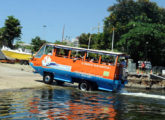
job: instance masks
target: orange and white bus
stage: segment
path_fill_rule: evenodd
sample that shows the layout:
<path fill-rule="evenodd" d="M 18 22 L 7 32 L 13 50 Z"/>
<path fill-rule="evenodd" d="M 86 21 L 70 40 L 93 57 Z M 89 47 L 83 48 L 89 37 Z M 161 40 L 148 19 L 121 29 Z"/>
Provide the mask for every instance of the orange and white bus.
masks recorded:
<path fill-rule="evenodd" d="M 35 69 L 35 71 L 43 76 L 43 80 L 46 84 L 50 84 L 55 80 L 58 85 L 62 85 L 64 82 L 75 83 L 79 83 L 79 89 L 85 91 L 96 89 L 108 91 L 114 91 L 119 90 L 124 87 L 124 86 L 127 82 L 126 77 L 127 79 L 127 75 L 125 70 L 125 66 L 120 62 L 123 62 L 123 58 L 127 57 L 126 54 L 115 52 L 106 51 L 81 48 L 67 46 L 63 45 L 51 44 L 44 44 L 37 53 L 30 61 L 30 65 Z"/>

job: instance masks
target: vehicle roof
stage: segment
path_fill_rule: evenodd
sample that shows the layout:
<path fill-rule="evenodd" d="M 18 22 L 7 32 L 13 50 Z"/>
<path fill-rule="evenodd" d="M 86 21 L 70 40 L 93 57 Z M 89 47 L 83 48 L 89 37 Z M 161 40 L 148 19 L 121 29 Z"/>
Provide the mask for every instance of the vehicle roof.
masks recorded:
<path fill-rule="evenodd" d="M 84 48 L 74 47 L 64 45 L 54 44 L 47 43 L 46 45 L 50 45 L 55 47 L 56 48 L 61 48 L 69 50 L 73 50 L 82 51 L 94 53 L 103 54 L 108 54 L 118 56 L 128 56 L 126 54 L 118 52 L 107 51 L 101 50 L 88 49 Z"/>

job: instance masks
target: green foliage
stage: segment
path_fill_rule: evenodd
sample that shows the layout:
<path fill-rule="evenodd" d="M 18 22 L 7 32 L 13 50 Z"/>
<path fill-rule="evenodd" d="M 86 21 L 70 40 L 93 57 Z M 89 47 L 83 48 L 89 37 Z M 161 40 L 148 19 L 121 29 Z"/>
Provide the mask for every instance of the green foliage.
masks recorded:
<path fill-rule="evenodd" d="M 103 47 L 104 43 L 103 38 L 103 33 L 95 34 L 91 34 L 89 33 L 87 34 L 84 33 L 79 36 L 79 41 L 80 47 L 84 48 L 88 48 L 89 38 L 90 40 L 90 44 L 89 48 L 92 49 L 101 49 L 105 47 Z"/>
<path fill-rule="evenodd" d="M 122 48 L 123 46 L 123 51 L 125 51 L 131 55 L 135 60 L 139 60 L 143 58 L 143 59 L 150 60 L 154 63 L 155 63 L 158 61 L 157 57 L 161 58 L 162 51 L 165 47 L 163 46 L 165 46 L 164 41 L 165 43 L 165 33 L 164 35 L 165 29 L 165 25 L 160 24 L 142 23 L 130 22 L 127 26 L 129 29 L 128 33 L 124 34 L 121 36 L 121 40 L 118 43 L 118 45 Z"/>
<path fill-rule="evenodd" d="M 66 45 L 68 43 L 66 42 L 62 42 L 57 40 L 55 43 L 55 44 Z"/>
<path fill-rule="evenodd" d="M 165 65 L 164 60 L 165 62 L 165 43 L 165 34 L 164 36 L 165 28 L 165 9 L 163 8 L 158 7 L 156 3 L 154 2 L 150 2 L 150 0 L 117 0 L 117 4 L 113 4 L 115 5 L 109 7 L 108 12 L 109 10 L 110 14 L 104 21 L 104 43 L 103 41 L 106 50 L 110 45 L 106 46 L 111 42 L 112 32 L 113 25 L 115 28 L 115 40 L 114 47 L 118 49 L 120 51 L 126 52 L 131 55 L 131 59 L 132 58 L 136 61 L 144 59 L 145 60 L 151 60 L 152 64 L 155 65 Z"/>
<path fill-rule="evenodd" d="M 21 41 L 22 40 L 17 40 L 15 45 L 14 46 L 15 49 L 21 48 L 24 49 L 32 50 L 32 46 L 30 45 L 26 45 L 25 42 Z"/>
<path fill-rule="evenodd" d="M 79 41 L 80 47 L 87 48 L 88 48 L 88 44 L 90 35 L 88 32 L 88 34 L 82 33 L 79 37 Z"/>
<path fill-rule="evenodd" d="M 16 42 L 16 43 L 14 47 L 16 48 L 20 48 L 22 43 L 24 43 L 24 42 L 19 40 L 17 41 Z"/>
<path fill-rule="evenodd" d="M 5 26 L 0 29 L 0 38 L 1 36 L 0 40 L 1 42 L 0 41 L 1 46 L 2 44 L 7 46 L 11 48 L 13 48 L 13 43 L 15 39 L 19 39 L 21 34 L 21 28 L 22 28 L 18 19 L 14 18 L 14 16 L 8 16 L 8 19 L 6 19 L 5 24 Z"/>
<path fill-rule="evenodd" d="M 36 37 L 31 40 L 32 50 L 33 52 L 37 52 L 43 44 L 44 44 L 48 41 L 42 40 L 41 39 L 41 38 L 37 36 L 38 37 Z"/>
<path fill-rule="evenodd" d="M 90 48 L 94 49 L 98 49 L 111 50 L 113 27 L 115 27 L 114 32 L 115 30 L 115 34 L 114 47 L 115 51 L 120 51 L 128 53 L 134 60 L 136 62 L 139 60 L 149 60 L 151 61 L 153 65 L 165 65 L 165 31 L 165 8 L 161 8 L 154 2 L 150 2 L 150 0 L 117 0 L 117 3 L 112 6 L 111 5 L 108 9 L 110 15 L 104 19 L 104 26 L 103 33 L 93 34 L 87 33 L 89 34 L 81 34 L 79 38 L 80 47 L 88 48 L 88 43 L 90 35 L 91 37 Z"/>
<path fill-rule="evenodd" d="M 3 43 L 4 43 L 3 38 L 2 34 L 3 36 L 3 28 L 0 28 L 0 47 L 2 47 Z"/>

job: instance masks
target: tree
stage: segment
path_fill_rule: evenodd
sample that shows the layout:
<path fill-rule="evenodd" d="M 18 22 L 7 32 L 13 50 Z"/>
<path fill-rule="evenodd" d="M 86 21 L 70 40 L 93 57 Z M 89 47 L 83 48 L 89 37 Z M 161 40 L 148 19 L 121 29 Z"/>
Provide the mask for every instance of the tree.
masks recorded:
<path fill-rule="evenodd" d="M 153 61 L 151 62 L 154 64 L 160 65 L 164 63 L 160 58 L 162 58 L 163 52 L 162 50 L 165 48 L 165 33 L 164 35 L 165 29 L 165 25 L 159 24 L 144 23 L 130 22 L 132 23 L 128 24 L 128 27 L 132 27 L 133 28 L 129 30 L 128 33 L 124 34 L 121 36 L 121 40 L 117 44 L 124 48 L 123 52 L 124 51 L 130 54 L 132 58 L 134 58 L 136 62 L 141 59 Z"/>
<path fill-rule="evenodd" d="M 3 40 L 3 36 L 2 38 L 3 31 L 1 27 L 0 30 L 0 49 L 2 46 L 4 41 Z"/>
<path fill-rule="evenodd" d="M 109 16 L 105 18 L 104 23 L 104 33 L 107 35 L 105 36 L 107 40 L 107 38 L 111 38 L 113 25 L 115 28 L 115 46 L 120 39 L 121 35 L 126 33 L 128 32 L 126 28 L 126 26 L 129 22 L 134 21 L 140 20 L 138 17 L 146 18 L 151 20 L 150 23 L 155 23 L 164 24 L 165 16 L 164 17 L 165 11 L 165 9 L 161 8 L 159 8 L 155 2 L 151 2 L 148 0 L 136 0 L 138 1 L 130 0 L 117 0 L 118 3 L 113 5 L 114 6 L 110 6 L 108 10 L 110 13 L 110 15 Z M 109 42 L 108 40 L 107 42 Z"/>
<path fill-rule="evenodd" d="M 55 44 L 66 45 L 67 45 L 67 42 L 63 42 L 56 40 Z"/>
<path fill-rule="evenodd" d="M 24 42 L 20 40 L 18 41 L 16 41 L 16 43 L 14 47 L 15 48 L 17 49 L 21 47 L 21 44 L 25 43 Z"/>
<path fill-rule="evenodd" d="M 103 49 L 104 48 L 103 43 L 103 33 L 95 34 L 91 34 L 89 33 L 87 34 L 84 33 L 79 36 L 79 41 L 80 47 L 87 48 L 88 48 L 89 38 L 90 40 L 90 44 L 89 48 L 92 49 Z"/>
<path fill-rule="evenodd" d="M 83 33 L 79 36 L 79 41 L 80 47 L 87 48 L 88 48 L 88 44 L 90 35 L 90 33 L 87 34 Z"/>
<path fill-rule="evenodd" d="M 1 29 L 1 36 L 3 40 L 3 43 L 7 46 L 11 48 L 13 48 L 13 44 L 14 40 L 20 38 L 21 32 L 21 28 L 22 28 L 18 19 L 14 18 L 14 16 L 8 16 L 8 19 L 6 19 L 5 24 L 6 25 L 2 28 Z"/>
<path fill-rule="evenodd" d="M 105 18 L 104 23 L 104 43 L 106 47 L 106 49 L 109 48 L 106 44 L 111 42 L 112 31 L 113 25 L 115 28 L 115 48 L 116 48 L 121 51 L 126 52 L 131 55 L 131 59 L 132 58 L 136 61 L 143 59 L 145 60 L 148 59 L 154 64 L 152 65 L 163 65 L 163 61 L 165 61 L 164 54 L 165 44 L 165 38 L 164 34 L 165 30 L 165 9 L 163 8 L 158 7 L 156 3 L 154 2 L 150 2 L 150 0 L 117 0 L 117 4 L 114 5 L 109 7 L 108 11 L 111 12 L 109 16 Z"/>
<path fill-rule="evenodd" d="M 41 39 L 39 36 L 36 37 L 31 40 L 31 45 L 33 46 L 32 49 L 33 52 L 37 52 L 43 44 L 47 42 L 48 41 L 42 40 Z"/>

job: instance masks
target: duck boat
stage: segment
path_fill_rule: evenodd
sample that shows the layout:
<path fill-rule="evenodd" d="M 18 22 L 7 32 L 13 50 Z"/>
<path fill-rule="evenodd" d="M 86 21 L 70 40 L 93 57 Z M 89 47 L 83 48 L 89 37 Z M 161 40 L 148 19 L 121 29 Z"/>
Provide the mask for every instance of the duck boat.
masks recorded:
<path fill-rule="evenodd" d="M 81 48 L 55 44 L 44 44 L 36 54 L 29 62 L 31 66 L 32 67 L 33 67 L 36 73 L 38 73 L 43 76 L 43 82 L 47 84 L 51 84 L 55 80 L 58 85 L 63 85 L 65 81 L 66 82 L 71 83 L 78 83 L 78 86 L 80 90 L 85 91 L 97 89 L 101 90 L 110 91 L 117 91 L 122 89 L 127 82 L 127 73 L 125 67 L 121 63 L 122 59 L 127 57 L 127 55 L 123 53 L 107 51 L 90 49 Z"/>

